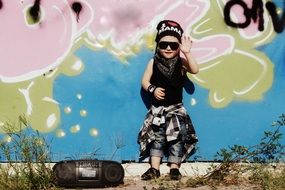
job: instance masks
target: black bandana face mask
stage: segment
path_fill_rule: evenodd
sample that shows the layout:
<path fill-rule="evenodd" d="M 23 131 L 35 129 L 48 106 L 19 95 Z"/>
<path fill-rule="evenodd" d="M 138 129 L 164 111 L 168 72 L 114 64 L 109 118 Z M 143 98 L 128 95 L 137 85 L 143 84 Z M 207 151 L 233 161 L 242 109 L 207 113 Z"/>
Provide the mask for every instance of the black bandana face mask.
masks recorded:
<path fill-rule="evenodd" d="M 177 62 L 179 58 L 179 56 L 173 57 L 175 58 L 167 59 L 161 56 L 159 52 L 157 52 L 154 57 L 155 62 L 157 65 L 158 69 L 162 72 L 164 76 L 170 79 L 171 78 L 174 71 L 175 65 Z"/>

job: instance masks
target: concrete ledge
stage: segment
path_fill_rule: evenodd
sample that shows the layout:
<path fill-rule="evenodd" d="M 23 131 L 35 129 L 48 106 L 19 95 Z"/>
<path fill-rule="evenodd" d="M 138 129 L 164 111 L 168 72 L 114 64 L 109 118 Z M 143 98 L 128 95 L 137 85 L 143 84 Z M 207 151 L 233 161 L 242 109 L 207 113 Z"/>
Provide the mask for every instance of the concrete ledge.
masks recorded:
<path fill-rule="evenodd" d="M 208 172 L 212 165 L 216 165 L 219 163 L 212 163 L 196 162 L 194 163 L 182 163 L 181 168 L 180 166 L 180 171 L 183 176 L 198 176 L 206 174 Z M 130 162 L 132 163 L 127 163 L 121 164 L 124 169 L 125 173 L 125 177 L 133 177 L 140 176 L 151 166 L 147 163 L 136 163 Z M 160 167 L 160 172 L 162 175 L 170 173 L 169 172 L 169 168 L 166 163 L 162 163 Z M 8 168 L 12 171 L 9 172 L 13 172 L 11 166 L 10 168 L 8 163 L 0 163 L 1 167 L 4 168 Z M 56 163 L 46 163 L 46 166 L 52 168 L 55 164 Z M 12 163 L 17 165 L 17 164 L 21 165 L 21 163 Z"/>
<path fill-rule="evenodd" d="M 212 169 L 214 165 L 218 165 L 221 163 L 211 162 L 195 162 L 191 163 L 182 163 L 180 169 L 179 169 L 182 175 L 191 177 L 194 176 L 201 176 L 206 174 Z M 148 163 L 141 163 L 132 162 L 128 163 L 125 163 L 121 164 L 125 172 L 125 177 L 137 177 L 142 175 L 150 166 Z M 167 165 L 166 163 L 162 163 L 160 167 L 160 171 L 161 175 L 168 174 L 170 169 Z M 276 171 L 276 168 L 284 168 L 285 164 L 283 163 L 272 163 L 268 168 L 269 170 Z M 5 168 L 5 167 L 9 168 L 11 173 L 13 173 L 12 168 L 11 166 L 10 168 L 8 163 L 0 163 L 1 168 Z M 46 163 L 46 166 L 52 168 L 55 164 L 56 163 Z M 21 165 L 20 163 L 15 163 L 13 164 L 17 164 Z M 255 163 L 250 163 L 253 164 Z"/>
<path fill-rule="evenodd" d="M 212 165 L 216 165 L 219 163 L 201 163 L 197 162 L 199 163 L 182 163 L 181 168 L 180 166 L 180 171 L 183 176 L 198 176 L 205 175 L 210 169 Z M 150 166 L 148 163 L 127 163 L 122 165 L 125 171 L 125 176 L 128 177 L 133 177 L 142 175 Z M 170 169 L 165 162 L 164 164 L 161 164 L 160 171 L 162 175 L 164 174 L 168 174 Z"/>
<path fill-rule="evenodd" d="M 222 163 L 214 162 L 194 162 L 192 163 L 182 163 L 180 169 L 179 169 L 182 175 L 191 177 L 196 176 L 201 176 L 205 175 L 213 169 L 213 166 L 216 166 Z M 125 177 L 131 177 L 140 176 L 151 166 L 147 163 L 125 163 L 127 164 L 122 164 L 123 167 L 125 172 Z M 285 163 L 281 162 L 282 163 L 272 163 L 266 164 L 266 167 L 267 171 L 272 172 L 278 172 L 283 171 L 281 170 L 285 168 Z M 160 171 L 161 175 L 168 174 L 170 169 L 165 162 L 160 167 Z M 237 163 L 246 166 L 263 165 L 262 163 Z"/>

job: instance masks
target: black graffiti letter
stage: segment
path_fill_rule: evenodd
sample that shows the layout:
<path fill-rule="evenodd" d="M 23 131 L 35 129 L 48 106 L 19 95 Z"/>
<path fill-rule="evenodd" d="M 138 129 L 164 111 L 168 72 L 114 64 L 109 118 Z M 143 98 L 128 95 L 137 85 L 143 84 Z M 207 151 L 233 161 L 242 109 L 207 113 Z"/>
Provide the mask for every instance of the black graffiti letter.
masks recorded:
<path fill-rule="evenodd" d="M 42 0 L 35 0 L 34 3 L 34 4 L 29 11 L 30 14 L 34 22 L 37 22 L 39 20 L 40 16 L 40 1 Z"/>
<path fill-rule="evenodd" d="M 75 12 L 77 16 L 76 17 L 77 23 L 79 20 L 79 15 L 82 9 L 82 7 L 81 3 L 77 2 L 75 2 L 72 4 L 72 8 L 74 12 Z"/>
<path fill-rule="evenodd" d="M 264 19 L 263 15 L 264 11 L 263 8 L 263 4 L 262 0 L 254 0 L 253 2 L 251 14 L 251 18 L 254 20 L 255 24 L 257 20 L 259 17 L 258 24 L 258 29 L 259 31 L 263 31 L 264 29 Z"/>
<path fill-rule="evenodd" d="M 267 2 L 266 5 L 266 7 L 271 16 L 273 24 L 274 29 L 277 33 L 281 33 L 283 31 L 285 23 L 285 14 L 283 10 L 283 14 L 282 17 L 279 21 L 278 17 L 275 4 L 271 2 Z M 285 6 L 285 1 L 284 3 L 284 8 Z"/>
<path fill-rule="evenodd" d="M 248 8 L 246 3 L 240 0 L 231 0 L 225 5 L 224 12 L 224 19 L 227 25 L 237 28 L 245 28 L 250 25 L 251 20 L 251 16 L 250 9 Z M 246 19 L 244 23 L 236 23 L 232 21 L 230 15 L 231 9 L 234 5 L 238 5 L 242 7 L 244 11 L 244 15 Z"/>
<path fill-rule="evenodd" d="M 0 1 L 0 10 L 3 6 L 3 4 L 1 0 Z"/>

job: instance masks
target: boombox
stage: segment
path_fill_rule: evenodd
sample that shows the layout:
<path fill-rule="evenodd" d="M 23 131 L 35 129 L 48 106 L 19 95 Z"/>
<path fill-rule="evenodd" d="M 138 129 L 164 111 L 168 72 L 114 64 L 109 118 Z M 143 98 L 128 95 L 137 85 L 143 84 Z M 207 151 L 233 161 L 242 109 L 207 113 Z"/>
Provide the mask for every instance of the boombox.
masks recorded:
<path fill-rule="evenodd" d="M 53 170 L 55 177 L 55 182 L 58 186 L 65 187 L 113 187 L 123 183 L 124 174 L 124 170 L 121 164 L 117 162 L 113 161 L 91 160 L 65 160 L 57 163 L 53 166 Z"/>

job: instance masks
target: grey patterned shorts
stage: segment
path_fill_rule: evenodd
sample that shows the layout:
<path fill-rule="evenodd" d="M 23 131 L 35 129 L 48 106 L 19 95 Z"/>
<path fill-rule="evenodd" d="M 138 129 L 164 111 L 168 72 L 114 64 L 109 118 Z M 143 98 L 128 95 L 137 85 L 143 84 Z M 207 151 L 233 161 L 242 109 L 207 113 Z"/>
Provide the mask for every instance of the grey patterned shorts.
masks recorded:
<path fill-rule="evenodd" d="M 183 154 L 183 150 L 184 144 L 182 140 L 182 135 L 185 135 L 186 131 L 186 127 L 184 121 L 184 119 L 178 116 L 179 121 L 180 125 L 180 130 L 178 138 L 175 140 L 167 142 L 166 139 L 166 124 L 163 124 L 159 126 L 153 125 L 152 126 L 153 130 L 155 134 L 155 139 L 152 144 L 151 147 L 150 152 L 150 156 L 153 156 L 162 157 L 166 156 L 168 159 L 167 158 L 168 163 L 173 163 L 180 164 Z"/>

